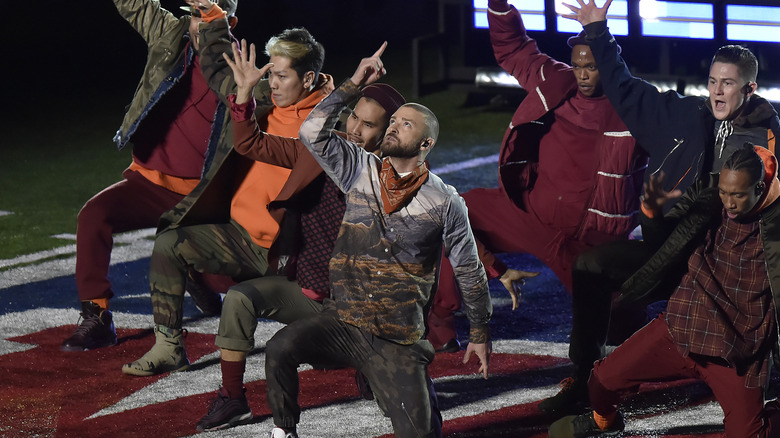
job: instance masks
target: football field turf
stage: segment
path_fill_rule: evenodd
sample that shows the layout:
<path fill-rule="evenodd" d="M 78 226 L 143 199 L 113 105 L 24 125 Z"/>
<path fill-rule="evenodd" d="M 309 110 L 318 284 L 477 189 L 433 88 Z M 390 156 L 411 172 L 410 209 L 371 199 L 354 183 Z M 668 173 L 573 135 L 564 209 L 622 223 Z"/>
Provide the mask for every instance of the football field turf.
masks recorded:
<path fill-rule="evenodd" d="M 219 354 L 213 344 L 218 322 L 216 317 L 202 317 L 188 296 L 185 301 L 185 326 L 190 332 L 185 341 L 193 365 L 190 371 L 143 378 L 122 375 L 120 366 L 141 356 L 154 343 L 147 274 L 153 229 L 119 235 L 112 259 L 111 276 L 117 295 L 111 302 L 120 343 L 113 347 L 78 353 L 60 352 L 59 345 L 73 330 L 78 319 L 74 277 L 75 247 L 72 242 L 51 250 L 0 260 L 0 428 L 0 435 L 8 437 L 45 436 L 69 437 L 130 436 L 178 437 L 196 434 L 195 426 L 220 384 Z M 543 415 L 535 408 L 539 400 L 558 392 L 557 383 L 568 375 L 567 342 L 570 323 L 570 298 L 552 273 L 532 256 L 506 253 L 502 257 L 514 268 L 543 272 L 525 285 L 521 307 L 512 313 L 509 296 L 497 280 L 490 284 L 494 305 L 492 373 L 487 382 L 476 374 L 477 363 L 461 364 L 463 353 L 438 354 L 431 368 L 443 415 L 445 437 L 543 437 L 552 418 Z M 360 399 L 350 370 L 315 370 L 304 366 L 300 372 L 302 415 L 299 431 L 301 437 L 375 437 L 393 434 L 389 420 L 382 417 L 375 402 Z M 670 384 L 643 385 L 640 393 L 626 404 L 627 436 L 722 436 L 722 412 L 704 385 L 689 380 Z M 265 399 L 264 344 L 281 325 L 261 320 L 256 337 L 256 348 L 248 359 L 246 379 L 247 393 L 255 418 L 252 424 L 203 435 L 236 437 L 265 436 L 273 425 Z M 477 146 L 431 156 L 433 170 L 463 191 L 476 186 L 495 186 L 496 146 Z M 461 339 L 466 337 L 465 317 L 458 320 Z M 58 237 L 65 242 L 73 236 L 63 234 Z"/>

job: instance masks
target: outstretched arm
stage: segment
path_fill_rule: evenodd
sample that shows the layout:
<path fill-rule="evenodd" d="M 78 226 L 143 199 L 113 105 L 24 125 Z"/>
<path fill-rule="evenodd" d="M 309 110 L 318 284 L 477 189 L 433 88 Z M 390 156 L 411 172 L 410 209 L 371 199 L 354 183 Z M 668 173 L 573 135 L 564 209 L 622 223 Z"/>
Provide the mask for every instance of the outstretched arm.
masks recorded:
<path fill-rule="evenodd" d="M 375 82 L 387 73 L 386 72 L 381 57 L 387 46 L 386 40 L 372 56 L 362 59 L 351 80 L 357 86 L 362 88 Z"/>
<path fill-rule="evenodd" d="M 224 59 L 232 71 L 237 88 L 235 99 L 229 96 L 235 150 L 247 158 L 291 169 L 299 159 L 313 160 L 312 156 L 304 151 L 304 146 L 297 139 L 272 135 L 264 132 L 260 129 L 254 116 L 255 103 L 252 95 L 254 88 L 273 64 L 269 62 L 261 68 L 256 68 L 256 51 L 253 43 L 247 49 L 247 41 L 242 39 L 240 49 L 238 43 L 232 46 L 233 60 L 227 54 L 223 54 Z"/>
<path fill-rule="evenodd" d="M 555 83 L 561 83 L 557 77 L 562 75 L 561 81 L 575 82 L 567 64 L 556 61 L 547 55 L 539 51 L 535 41 L 528 36 L 522 20 L 521 14 L 504 0 L 489 0 L 488 5 L 488 18 L 490 38 L 495 58 L 500 67 L 513 76 L 524 89 L 529 90 L 533 89 L 540 83 L 549 80 Z"/>
<path fill-rule="evenodd" d="M 171 32 L 178 31 L 183 32 L 188 23 L 185 18 L 179 19 L 167 10 L 161 7 L 160 2 L 152 2 L 148 0 L 114 0 L 114 3 L 119 13 L 141 36 L 145 41 L 147 45 L 151 45 Z"/>
<path fill-rule="evenodd" d="M 230 26 L 224 12 L 217 5 L 212 3 L 210 8 L 202 11 L 204 22 L 199 25 L 201 69 L 210 88 L 215 91 L 221 99 L 226 100 L 229 95 L 236 93 L 237 87 L 232 71 L 223 55 L 232 52 L 232 45 L 236 41 L 230 31 Z M 266 81 L 259 81 L 254 94 L 259 106 L 268 106 L 272 105 Z M 197 3 L 204 3 L 208 0 L 187 0 Z"/>
<path fill-rule="evenodd" d="M 696 141 L 687 137 L 691 134 L 692 125 L 702 123 L 703 97 L 683 96 L 674 91 L 660 92 L 656 86 L 632 75 L 620 53 L 620 47 L 607 28 L 607 10 L 612 1 L 607 0 L 603 7 L 598 7 L 593 0 L 569 0 L 576 1 L 577 5 L 566 5 L 573 13 L 566 16 L 582 23 L 593 55 L 597 65 L 603 90 L 613 107 L 632 135 L 646 152 L 651 156 L 650 168 L 654 170 L 663 166 L 671 180 L 676 181 L 687 177 L 686 181 L 695 177 L 696 172 L 689 172 L 689 166 L 697 164 L 687 159 L 666 161 L 666 157 L 677 149 L 683 150 Z M 691 149 L 682 156 L 696 156 L 699 152 Z"/>
<path fill-rule="evenodd" d="M 480 363 L 479 371 L 486 379 L 488 375 L 489 356 L 491 352 L 490 333 L 489 323 L 492 315 L 492 304 L 489 291 L 487 275 L 479 257 L 476 243 L 468 221 L 468 211 L 464 200 L 455 192 L 452 196 L 446 217 L 443 238 L 445 253 L 452 267 L 456 282 L 460 291 L 470 327 L 469 332 L 469 344 L 463 360 L 464 364 L 468 362 L 472 354 L 476 354 Z"/>
<path fill-rule="evenodd" d="M 381 57 L 387 45 L 386 41 L 372 56 L 362 59 L 354 74 L 349 80 L 345 80 L 336 90 L 325 98 L 315 107 L 301 126 L 299 133 L 299 137 L 327 174 L 344 193 L 348 192 L 366 163 L 366 157 L 376 157 L 337 135 L 333 134 L 333 130 L 344 107 L 359 98 L 360 88 L 374 82 L 386 73 Z"/>

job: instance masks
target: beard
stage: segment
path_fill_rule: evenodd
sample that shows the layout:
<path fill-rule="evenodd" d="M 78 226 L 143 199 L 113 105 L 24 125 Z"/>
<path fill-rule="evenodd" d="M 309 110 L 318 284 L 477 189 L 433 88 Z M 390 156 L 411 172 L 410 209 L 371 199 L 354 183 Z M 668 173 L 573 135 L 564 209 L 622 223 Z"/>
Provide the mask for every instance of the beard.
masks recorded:
<path fill-rule="evenodd" d="M 413 158 L 418 156 L 421 148 L 421 145 L 419 141 L 406 144 L 402 144 L 395 136 L 390 137 L 386 136 L 380 147 L 382 157 L 407 158 Z"/>

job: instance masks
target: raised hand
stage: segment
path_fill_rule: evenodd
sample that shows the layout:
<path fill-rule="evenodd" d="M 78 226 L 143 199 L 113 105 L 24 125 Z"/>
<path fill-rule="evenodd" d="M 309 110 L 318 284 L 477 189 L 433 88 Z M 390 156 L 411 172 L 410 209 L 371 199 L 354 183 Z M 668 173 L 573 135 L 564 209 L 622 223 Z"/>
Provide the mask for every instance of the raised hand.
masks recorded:
<path fill-rule="evenodd" d="M 676 189 L 667 192 L 663 187 L 663 183 L 665 176 L 664 172 L 662 171 L 656 176 L 655 174 L 651 175 L 648 182 L 644 183 L 644 192 L 643 203 L 644 207 L 655 213 L 659 213 L 664 204 L 670 200 L 680 197 L 682 193 L 681 189 Z"/>
<path fill-rule="evenodd" d="M 255 66 L 256 60 L 256 49 L 254 43 L 251 43 L 248 51 L 246 39 L 242 39 L 240 48 L 236 42 L 232 46 L 233 60 L 224 52 L 223 57 L 233 72 L 233 76 L 237 87 L 237 92 L 236 103 L 241 104 L 247 102 L 252 96 L 252 91 L 257 84 L 274 64 L 268 63 L 259 69 Z"/>
<path fill-rule="evenodd" d="M 562 17 L 579 21 L 583 26 L 595 22 L 607 20 L 607 11 L 613 0 L 606 0 L 604 6 L 600 8 L 596 5 L 595 0 L 576 0 L 579 6 L 580 7 L 565 3 L 563 4 L 574 13 L 570 14 L 564 14 Z"/>
<path fill-rule="evenodd" d="M 512 310 L 515 310 L 518 306 L 518 299 L 521 295 L 521 288 L 525 283 L 525 279 L 538 276 L 540 272 L 530 272 L 511 269 L 507 269 L 507 271 L 498 279 L 509 292 L 512 299 Z"/>
<path fill-rule="evenodd" d="M 377 51 L 370 57 L 362 59 L 357 69 L 350 80 L 361 88 L 375 82 L 384 75 L 386 74 L 381 58 L 380 58 L 387 46 L 386 40 Z"/>

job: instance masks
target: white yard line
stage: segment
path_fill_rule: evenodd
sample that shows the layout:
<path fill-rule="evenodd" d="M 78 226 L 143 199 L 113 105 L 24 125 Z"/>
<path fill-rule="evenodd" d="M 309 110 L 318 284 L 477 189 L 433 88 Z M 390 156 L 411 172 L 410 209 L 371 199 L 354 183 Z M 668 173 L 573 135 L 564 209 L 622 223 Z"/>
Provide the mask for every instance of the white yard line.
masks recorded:
<path fill-rule="evenodd" d="M 53 249 L 10 259 L 0 260 L 0 268 L 10 268 L 0 272 L 0 290 L 2 289 L 38 281 L 42 281 L 62 276 L 73 275 L 75 271 L 75 261 L 76 245 L 72 244 Z M 155 230 L 152 228 L 114 235 L 115 245 L 112 252 L 111 264 L 130 262 L 150 256 L 153 246 L 153 240 L 148 238 L 154 236 Z"/>
<path fill-rule="evenodd" d="M 431 172 L 439 176 L 471 168 L 489 164 L 497 164 L 498 162 L 499 154 L 496 154 L 488 156 L 475 158 L 455 163 L 448 164 L 431 169 Z"/>
<path fill-rule="evenodd" d="M 36 281 L 46 280 L 60 276 L 71 275 L 75 273 L 75 262 L 76 244 L 71 244 L 49 250 L 21 256 L 15 258 L 0 260 L 0 274 L 0 289 L 7 288 Z M 111 264 L 130 262 L 149 256 L 153 245 L 151 238 L 155 232 L 154 227 L 130 232 L 114 235 L 115 246 L 112 255 Z M 451 163 L 432 169 L 434 173 L 441 175 L 457 172 L 466 169 L 484 165 L 498 163 L 498 154 L 488 156 L 475 158 L 455 163 Z M 53 236 L 65 240 L 75 240 L 75 235 L 68 233 L 64 233 Z M 0 215 L 12 213 L 0 211 Z M 70 255 L 74 257 L 65 257 Z"/>

